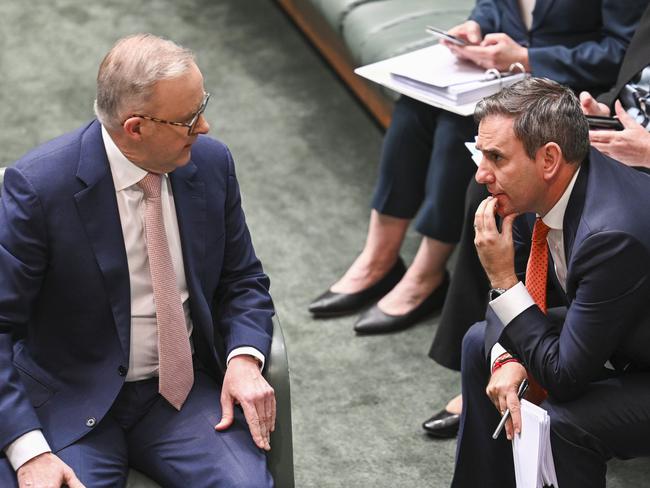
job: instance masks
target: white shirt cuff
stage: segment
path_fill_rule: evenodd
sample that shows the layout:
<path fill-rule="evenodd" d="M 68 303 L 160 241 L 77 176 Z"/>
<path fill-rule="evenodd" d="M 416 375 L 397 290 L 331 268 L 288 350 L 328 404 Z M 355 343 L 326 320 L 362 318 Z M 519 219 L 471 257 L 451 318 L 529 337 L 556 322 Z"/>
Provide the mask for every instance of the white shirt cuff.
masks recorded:
<path fill-rule="evenodd" d="M 522 312 L 531 306 L 535 305 L 535 303 L 522 282 L 518 282 L 517 284 L 495 299 L 489 302 L 490 306 L 505 327 Z"/>
<path fill-rule="evenodd" d="M 494 367 L 495 362 L 498 357 L 507 352 L 503 346 L 501 346 L 498 342 L 492 347 L 491 354 L 491 359 L 490 363 L 491 367 L 491 372 Z"/>
<path fill-rule="evenodd" d="M 47 452 L 51 452 L 49 445 L 42 434 L 41 430 L 32 430 L 19 437 L 7 446 L 4 450 L 7 458 L 16 472 L 24 463 L 41 454 Z"/>
<path fill-rule="evenodd" d="M 265 358 L 263 354 L 255 348 L 248 346 L 240 347 L 233 349 L 230 353 L 227 358 L 226 364 L 227 366 L 232 358 L 241 355 L 249 355 L 254 357 L 261 362 L 260 370 L 264 369 L 265 362 Z"/>

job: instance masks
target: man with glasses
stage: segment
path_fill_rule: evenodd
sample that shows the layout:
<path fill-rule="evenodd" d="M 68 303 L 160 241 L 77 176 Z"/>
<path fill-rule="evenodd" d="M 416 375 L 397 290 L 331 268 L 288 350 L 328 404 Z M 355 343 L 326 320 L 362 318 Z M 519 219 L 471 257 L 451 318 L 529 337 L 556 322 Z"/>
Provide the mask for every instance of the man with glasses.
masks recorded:
<path fill-rule="evenodd" d="M 0 486 L 124 486 L 129 466 L 139 469 L 165 487 L 210 486 L 273 487 L 264 455 L 275 420 L 275 395 L 261 374 L 271 344 L 273 305 L 268 292 L 269 282 L 254 252 L 242 210 L 232 157 L 224 145 L 205 136 L 210 126 L 203 115 L 210 97 L 191 51 L 149 34 L 121 38 L 103 60 L 97 78 L 96 121 L 35 149 L 6 171 L 0 211 L 0 440 L 5 456 L 0 458 Z"/>
<path fill-rule="evenodd" d="M 210 97 L 210 93 L 205 93 L 201 105 L 188 122 L 179 122 L 169 121 L 146 115 L 136 114 L 131 115 L 131 117 L 143 118 L 158 123 L 167 124 L 179 127 L 186 127 L 188 130 L 188 135 L 194 134 L 199 121 L 207 106 Z"/>

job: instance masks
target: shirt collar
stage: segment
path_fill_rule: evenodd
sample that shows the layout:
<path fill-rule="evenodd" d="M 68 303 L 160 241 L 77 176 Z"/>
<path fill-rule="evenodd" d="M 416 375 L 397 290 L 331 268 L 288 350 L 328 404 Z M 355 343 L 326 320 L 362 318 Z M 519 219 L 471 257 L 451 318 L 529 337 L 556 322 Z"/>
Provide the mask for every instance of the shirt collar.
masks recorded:
<path fill-rule="evenodd" d="M 116 192 L 123 190 L 136 184 L 146 176 L 147 172 L 130 161 L 126 157 L 119 149 L 104 126 L 102 125 L 101 129 L 102 133 L 102 137 L 110 167 Z"/>
<path fill-rule="evenodd" d="M 563 225 L 564 217 L 569 200 L 571 194 L 579 173 L 580 171 L 580 166 L 573 176 L 569 184 L 561 197 L 547 214 L 541 220 L 550 228 L 556 230 L 563 230 Z"/>

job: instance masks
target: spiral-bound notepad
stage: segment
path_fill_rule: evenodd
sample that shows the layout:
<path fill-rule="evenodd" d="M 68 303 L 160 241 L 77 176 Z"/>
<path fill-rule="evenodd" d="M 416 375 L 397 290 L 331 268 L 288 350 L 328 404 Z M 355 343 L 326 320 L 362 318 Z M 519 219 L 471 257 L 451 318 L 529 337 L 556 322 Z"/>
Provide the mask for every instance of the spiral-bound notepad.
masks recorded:
<path fill-rule="evenodd" d="M 462 115 L 472 115 L 476 103 L 482 98 L 497 92 L 504 87 L 524 78 L 526 74 L 519 72 L 500 73 L 494 69 L 486 71 L 471 63 L 460 61 L 444 46 L 437 44 L 402 55 L 391 58 L 356 69 L 355 73 L 398 92 L 428 104 Z"/>
<path fill-rule="evenodd" d="M 541 488 L 548 487 L 559 488 L 556 476 L 550 440 L 550 418 L 545 410 L 526 400 L 521 400 L 521 412 L 522 426 L 520 435 L 515 435 L 512 444 L 516 481 L 517 488 Z"/>

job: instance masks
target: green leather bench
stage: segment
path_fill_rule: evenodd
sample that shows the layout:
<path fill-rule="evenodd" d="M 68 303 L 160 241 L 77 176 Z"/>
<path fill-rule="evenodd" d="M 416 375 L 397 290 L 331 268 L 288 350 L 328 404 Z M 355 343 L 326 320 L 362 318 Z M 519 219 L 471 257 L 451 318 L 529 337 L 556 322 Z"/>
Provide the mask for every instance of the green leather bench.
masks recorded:
<path fill-rule="evenodd" d="M 389 124 L 392 104 L 396 96 L 393 92 L 379 88 L 354 74 L 353 70 L 357 67 L 411 51 L 438 42 L 424 31 L 427 24 L 447 29 L 466 20 L 475 3 L 475 0 L 277 0 L 278 4 L 283 8 L 310 39 L 346 83 L 385 128 Z"/>

